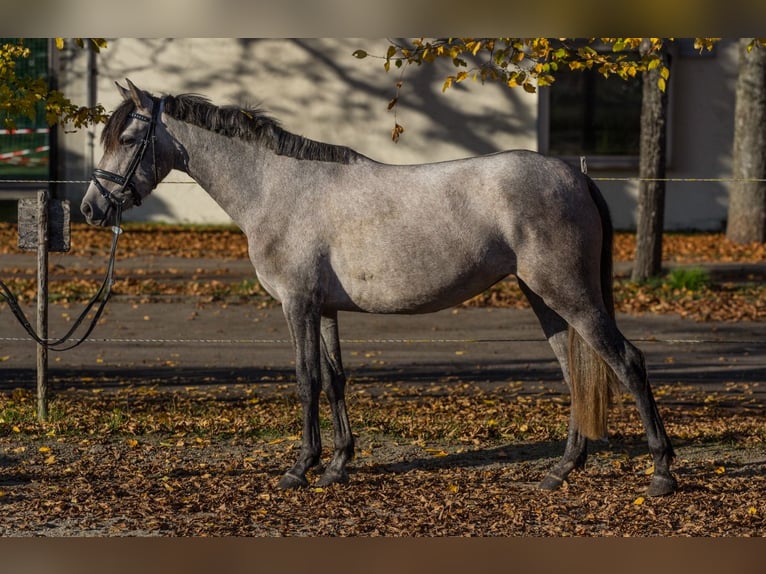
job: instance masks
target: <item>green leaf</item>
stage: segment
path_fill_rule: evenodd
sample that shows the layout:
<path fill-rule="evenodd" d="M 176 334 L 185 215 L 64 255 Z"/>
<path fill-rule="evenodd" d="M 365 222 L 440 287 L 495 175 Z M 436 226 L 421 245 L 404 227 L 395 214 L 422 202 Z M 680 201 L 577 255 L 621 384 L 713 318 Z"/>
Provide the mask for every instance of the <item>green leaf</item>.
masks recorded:
<path fill-rule="evenodd" d="M 354 51 L 352 55 L 359 59 L 363 59 L 367 57 L 368 55 L 366 51 L 364 50 L 359 49 L 355 51 Z"/>

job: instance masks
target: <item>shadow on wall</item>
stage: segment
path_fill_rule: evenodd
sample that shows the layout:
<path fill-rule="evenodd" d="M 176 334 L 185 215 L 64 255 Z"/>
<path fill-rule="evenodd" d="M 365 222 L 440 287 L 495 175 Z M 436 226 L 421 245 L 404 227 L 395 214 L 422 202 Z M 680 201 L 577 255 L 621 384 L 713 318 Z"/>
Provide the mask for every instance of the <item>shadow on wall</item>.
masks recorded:
<path fill-rule="evenodd" d="M 382 161 L 419 163 L 494 152 L 509 147 L 502 142 L 515 138 L 536 141 L 536 119 L 529 95 L 492 85 L 468 81 L 442 93 L 443 77 L 455 71 L 450 62 L 407 69 L 397 111 L 399 122 L 405 125 L 407 132 L 398 145 L 389 138 L 395 115 L 387 110 L 387 104 L 394 94 L 399 71 L 386 73 L 379 59 L 358 60 L 351 55 L 356 48 L 384 53 L 386 44 L 379 39 L 118 39 L 99 55 L 100 90 L 113 90 L 113 81 L 128 77 L 141 87 L 157 93 L 192 92 L 207 95 L 217 104 L 262 105 L 290 131 L 321 141 L 351 146 Z M 99 99 L 117 105 L 116 94 L 99 93 Z"/>

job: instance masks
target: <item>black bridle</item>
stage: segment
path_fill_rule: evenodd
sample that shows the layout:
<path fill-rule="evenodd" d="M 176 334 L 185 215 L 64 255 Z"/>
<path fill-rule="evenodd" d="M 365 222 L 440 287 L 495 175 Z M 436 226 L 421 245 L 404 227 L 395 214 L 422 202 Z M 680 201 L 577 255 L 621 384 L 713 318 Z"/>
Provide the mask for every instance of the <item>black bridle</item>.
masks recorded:
<path fill-rule="evenodd" d="M 139 146 L 132 158 L 124 176 L 108 171 L 96 168 L 93 172 L 92 179 L 101 195 L 114 206 L 119 214 L 130 197 L 134 207 L 142 204 L 142 198 L 132 183 L 132 178 L 145 155 L 150 143 L 152 148 L 154 179 L 154 188 L 158 183 L 155 143 L 156 138 L 155 131 L 163 105 L 162 99 L 152 98 L 153 104 L 152 116 L 148 117 L 135 111 L 130 113 L 128 117 L 149 123 L 149 125 Z M 120 185 L 118 189 L 111 191 L 104 187 L 99 180 L 99 178 L 107 180 Z M 118 220 L 115 225 L 120 225 Z"/>

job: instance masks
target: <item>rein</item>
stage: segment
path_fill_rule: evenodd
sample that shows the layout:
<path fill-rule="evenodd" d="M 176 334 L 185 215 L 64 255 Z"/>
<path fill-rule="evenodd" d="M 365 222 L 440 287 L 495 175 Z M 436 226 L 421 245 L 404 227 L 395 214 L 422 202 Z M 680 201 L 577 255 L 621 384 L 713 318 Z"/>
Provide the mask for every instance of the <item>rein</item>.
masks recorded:
<path fill-rule="evenodd" d="M 120 226 L 122 206 L 117 203 L 115 225 L 111 228 L 113 233 L 107 270 L 105 278 L 95 295 L 93 296 L 67 333 L 59 339 L 53 340 L 42 339 L 35 331 L 20 306 L 17 299 L 4 282 L 0 279 L 0 289 L 6 299 L 13 314 L 32 339 L 44 347 L 52 351 L 65 351 L 75 348 L 84 342 L 92 332 L 101 316 L 112 291 L 112 287 L 114 283 L 114 267 L 118 240 L 123 231 Z M 71 339 L 73 335 L 83 322 L 96 303 L 100 303 L 87 329 L 82 337 L 74 343 L 67 346 L 61 346 Z"/>

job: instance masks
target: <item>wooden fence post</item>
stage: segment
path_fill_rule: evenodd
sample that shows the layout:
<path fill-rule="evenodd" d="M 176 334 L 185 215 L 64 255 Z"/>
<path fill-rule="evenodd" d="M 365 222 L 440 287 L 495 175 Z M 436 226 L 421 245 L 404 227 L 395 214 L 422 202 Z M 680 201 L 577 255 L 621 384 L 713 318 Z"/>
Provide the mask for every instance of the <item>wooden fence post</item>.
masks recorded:
<path fill-rule="evenodd" d="M 50 251 L 65 252 L 70 250 L 70 202 L 51 199 L 48 190 L 39 190 L 36 198 L 23 199 L 19 201 L 18 214 L 19 248 L 31 251 L 37 250 L 37 299 L 36 303 L 37 317 L 36 331 L 38 336 L 44 340 L 48 338 L 48 256 Z M 36 359 L 37 375 L 37 408 L 39 421 L 45 421 L 48 417 L 48 348 L 38 343 Z"/>
<path fill-rule="evenodd" d="M 48 194 L 47 190 L 38 191 L 37 200 L 38 235 L 37 248 L 38 262 L 37 275 L 38 282 L 37 289 L 37 333 L 41 339 L 46 340 L 48 336 L 48 245 L 49 241 L 48 222 Z M 37 344 L 37 404 L 38 420 L 47 422 L 48 416 L 48 349 L 43 345 Z"/>

